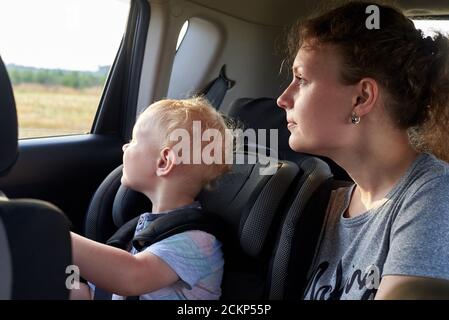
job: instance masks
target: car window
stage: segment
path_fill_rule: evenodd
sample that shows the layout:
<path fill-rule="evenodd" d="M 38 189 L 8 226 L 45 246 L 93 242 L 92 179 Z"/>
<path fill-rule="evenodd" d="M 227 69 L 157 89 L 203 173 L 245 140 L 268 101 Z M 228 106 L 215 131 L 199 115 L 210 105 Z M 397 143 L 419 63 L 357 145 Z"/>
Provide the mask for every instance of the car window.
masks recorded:
<path fill-rule="evenodd" d="M 425 35 L 430 36 L 436 31 L 442 32 L 444 34 L 449 35 L 449 19 L 413 19 L 416 28 L 421 29 Z"/>
<path fill-rule="evenodd" d="M 189 25 L 189 21 L 187 20 L 186 20 L 183 25 L 179 33 L 176 46 L 176 51 L 178 50 L 185 36 Z"/>
<path fill-rule="evenodd" d="M 171 98 L 184 98 L 189 97 L 208 82 L 205 78 L 219 55 L 221 46 L 224 40 L 224 36 L 217 24 L 204 18 L 196 17 L 192 17 L 184 23 L 179 32 L 176 47 L 176 52 L 173 64 L 167 96 Z"/>
<path fill-rule="evenodd" d="M 118 49 L 124 33 L 131 0 L 44 0 L 40 1 L 28 0 L 1 0 L 0 5 L 0 54 L 5 63 L 12 82 L 16 101 L 19 125 L 19 138 L 40 137 L 88 133 L 91 129 L 105 81 Z"/>

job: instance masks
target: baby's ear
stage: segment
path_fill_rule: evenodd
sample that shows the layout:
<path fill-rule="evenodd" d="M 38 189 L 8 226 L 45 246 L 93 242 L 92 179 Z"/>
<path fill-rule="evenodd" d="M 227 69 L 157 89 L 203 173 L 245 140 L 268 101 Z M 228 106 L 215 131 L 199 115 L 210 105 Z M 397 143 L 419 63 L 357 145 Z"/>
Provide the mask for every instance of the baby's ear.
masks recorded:
<path fill-rule="evenodd" d="M 159 176 L 167 176 L 173 169 L 176 164 L 176 160 L 177 158 L 174 152 L 171 148 L 167 147 L 166 147 L 160 151 L 159 157 L 157 161 L 156 175 Z"/>

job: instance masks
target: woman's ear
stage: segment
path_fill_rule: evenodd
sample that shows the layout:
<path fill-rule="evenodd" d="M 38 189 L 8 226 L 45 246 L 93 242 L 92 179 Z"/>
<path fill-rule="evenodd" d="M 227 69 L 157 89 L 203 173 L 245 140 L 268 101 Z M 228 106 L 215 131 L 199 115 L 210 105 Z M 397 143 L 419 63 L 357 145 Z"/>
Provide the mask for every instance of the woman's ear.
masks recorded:
<path fill-rule="evenodd" d="M 363 116 L 367 114 L 372 110 L 376 103 L 379 95 L 377 81 L 371 78 L 362 78 L 357 85 L 357 95 L 353 99 L 353 110 L 359 117 Z"/>
<path fill-rule="evenodd" d="M 165 147 L 165 148 L 161 150 L 159 157 L 157 161 L 156 175 L 159 176 L 167 176 L 173 169 L 176 163 L 176 156 L 174 152 L 171 148 L 167 147 Z"/>

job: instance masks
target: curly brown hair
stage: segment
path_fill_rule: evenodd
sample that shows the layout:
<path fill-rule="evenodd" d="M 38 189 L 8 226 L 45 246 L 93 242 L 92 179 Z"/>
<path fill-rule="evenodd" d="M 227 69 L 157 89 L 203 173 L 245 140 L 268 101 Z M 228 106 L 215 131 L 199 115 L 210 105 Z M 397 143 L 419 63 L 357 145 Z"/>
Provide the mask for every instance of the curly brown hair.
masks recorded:
<path fill-rule="evenodd" d="M 344 84 L 355 84 L 364 77 L 370 77 L 376 80 L 387 92 L 388 99 L 386 108 L 394 124 L 401 129 L 408 130 L 411 143 L 418 150 L 431 152 L 445 161 L 449 161 L 449 41 L 445 35 L 437 33 L 432 37 L 425 37 L 422 31 L 415 28 L 414 23 L 399 10 L 391 6 L 373 2 L 361 2 L 357 1 L 348 3 L 302 22 L 298 22 L 291 30 L 289 37 L 289 58 L 291 59 L 305 41 L 314 43 L 334 45 L 343 57 L 341 79 Z M 367 29 L 366 22 L 368 15 L 365 11 L 368 5 L 375 5 L 379 8 L 380 18 L 380 29 Z"/>

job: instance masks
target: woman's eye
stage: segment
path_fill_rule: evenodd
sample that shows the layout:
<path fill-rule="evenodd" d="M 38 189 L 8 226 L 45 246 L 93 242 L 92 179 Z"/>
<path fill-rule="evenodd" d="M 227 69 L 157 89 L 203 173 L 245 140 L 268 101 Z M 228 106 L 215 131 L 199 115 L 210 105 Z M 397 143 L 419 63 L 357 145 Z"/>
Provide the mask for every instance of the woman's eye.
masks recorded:
<path fill-rule="evenodd" d="M 306 80 L 304 78 L 297 76 L 293 77 L 295 78 L 295 82 L 299 85 L 301 86 L 305 84 L 306 84 Z"/>

